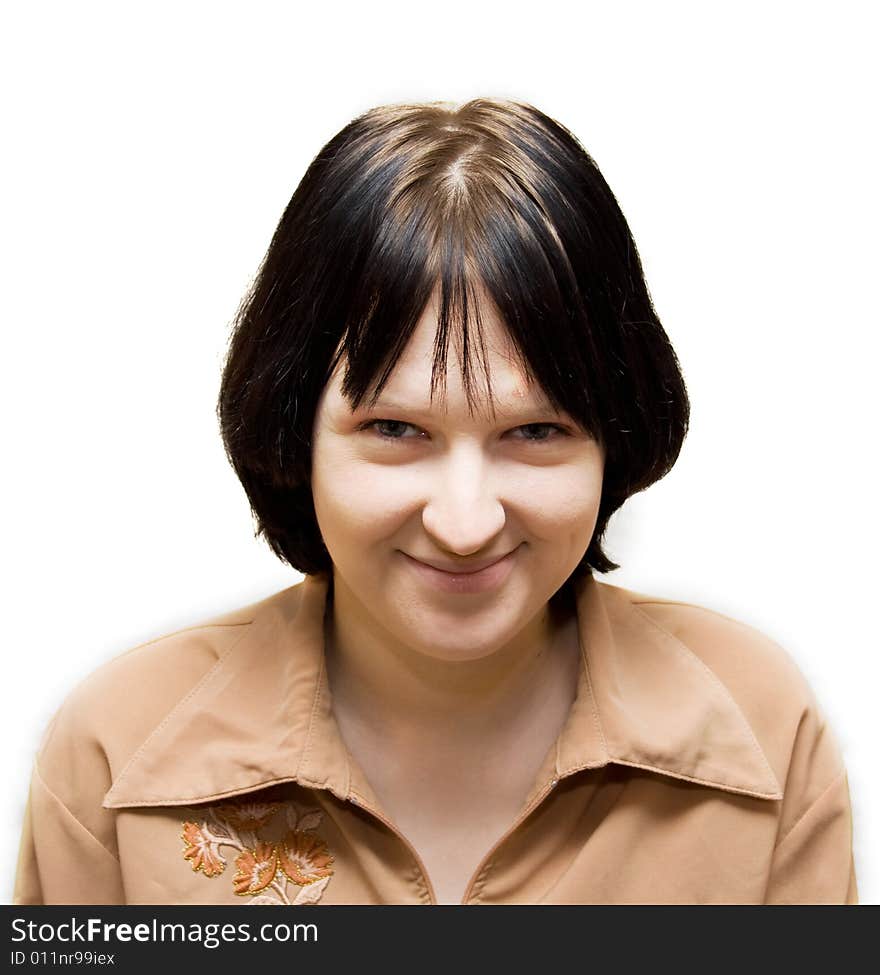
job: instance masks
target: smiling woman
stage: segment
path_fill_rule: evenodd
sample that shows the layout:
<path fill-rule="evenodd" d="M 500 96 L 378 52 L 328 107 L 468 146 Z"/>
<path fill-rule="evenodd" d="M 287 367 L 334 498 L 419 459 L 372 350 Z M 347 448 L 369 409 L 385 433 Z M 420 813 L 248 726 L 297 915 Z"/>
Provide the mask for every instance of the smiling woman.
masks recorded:
<path fill-rule="evenodd" d="M 542 392 L 531 389 L 511 350 L 506 328 L 496 309 L 486 300 L 479 305 L 494 409 L 474 414 L 467 403 L 463 373 L 456 362 L 446 372 L 448 391 L 441 410 L 427 402 L 440 301 L 429 300 L 381 397 L 373 406 L 353 410 L 342 391 L 343 369 L 338 364 L 318 401 L 312 437 L 311 496 L 320 533 L 334 567 L 334 601 L 340 616 L 350 620 L 364 605 L 384 620 L 382 639 L 371 654 L 374 671 L 382 654 L 395 653 L 404 659 L 414 650 L 449 661 L 492 656 L 502 647 L 548 645 L 550 621 L 540 612 L 580 563 L 594 533 L 602 492 L 605 450 L 580 422 L 549 404 Z M 443 600 L 440 594 L 482 594 L 479 600 Z M 487 726 L 497 726 L 486 712 Z"/>
<path fill-rule="evenodd" d="M 848 783 L 840 752 L 814 695 L 790 656 L 761 633 L 709 610 L 615 587 L 595 577 L 616 568 L 601 544 L 611 514 L 672 469 L 687 433 L 689 404 L 678 361 L 650 300 L 636 247 L 620 208 L 591 157 L 567 129 L 529 104 L 480 98 L 457 107 L 446 103 L 380 106 L 354 119 L 318 153 L 293 194 L 235 323 L 217 403 L 223 441 L 265 541 L 303 580 L 258 602 L 111 659 L 72 693 L 52 722 L 36 759 L 14 895 L 17 903 L 416 903 L 856 903 Z"/>

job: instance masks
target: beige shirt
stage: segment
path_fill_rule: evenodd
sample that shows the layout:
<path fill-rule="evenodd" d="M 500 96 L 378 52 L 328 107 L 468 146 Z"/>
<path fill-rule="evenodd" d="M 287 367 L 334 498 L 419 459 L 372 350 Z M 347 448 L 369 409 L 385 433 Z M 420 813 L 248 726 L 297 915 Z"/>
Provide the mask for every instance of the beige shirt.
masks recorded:
<path fill-rule="evenodd" d="M 74 690 L 52 720 L 36 758 L 22 838 L 14 898 L 16 904 L 431 904 L 437 899 L 418 853 L 392 822 L 342 741 L 333 713 L 324 666 L 323 618 L 327 594 L 326 576 L 307 576 L 304 581 L 247 608 L 136 647 L 101 666 Z M 635 593 L 588 577 L 576 586 L 581 663 L 577 698 L 518 815 L 474 869 L 462 902 L 469 904 L 857 903 L 847 776 L 837 742 L 804 678 L 786 651 L 754 629 L 704 608 Z M 460 829 L 467 830 L 468 809 L 462 806 Z"/>

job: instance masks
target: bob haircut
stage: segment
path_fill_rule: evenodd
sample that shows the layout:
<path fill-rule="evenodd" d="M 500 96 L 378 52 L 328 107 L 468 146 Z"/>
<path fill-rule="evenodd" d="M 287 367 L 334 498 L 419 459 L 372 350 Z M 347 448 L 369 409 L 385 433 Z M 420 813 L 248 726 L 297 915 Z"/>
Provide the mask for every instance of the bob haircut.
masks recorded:
<path fill-rule="evenodd" d="M 620 568 L 601 550 L 608 519 L 629 497 L 662 478 L 674 466 L 688 429 L 689 402 L 678 360 L 653 307 L 635 244 L 621 209 L 592 158 L 566 128 L 527 103 L 478 97 L 459 106 L 446 102 L 378 106 L 350 121 L 313 159 L 280 219 L 260 268 L 234 319 L 217 405 L 225 451 L 248 497 L 259 534 L 280 559 L 302 573 L 331 572 L 332 564 L 317 523 L 310 486 L 312 431 L 319 397 L 342 356 L 345 361 L 342 391 L 353 410 L 379 396 L 436 288 L 439 310 L 430 395 L 445 377 L 449 336 L 453 333 L 471 416 L 474 408 L 474 349 L 489 380 L 478 297 L 487 295 L 508 329 L 513 353 L 526 377 L 600 442 L 606 452 L 602 495 L 592 542 L 572 575 Z"/>

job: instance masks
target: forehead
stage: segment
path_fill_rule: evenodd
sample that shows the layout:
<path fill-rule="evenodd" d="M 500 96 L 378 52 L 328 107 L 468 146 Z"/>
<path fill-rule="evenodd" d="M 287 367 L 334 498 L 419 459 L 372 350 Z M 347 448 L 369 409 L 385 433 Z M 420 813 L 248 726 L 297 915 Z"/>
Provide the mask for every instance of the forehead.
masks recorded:
<path fill-rule="evenodd" d="M 409 341 L 381 392 L 376 406 L 396 406 L 452 413 L 468 412 L 460 349 L 452 349 L 459 333 L 452 332 L 447 350 L 445 379 L 432 400 L 430 395 L 432 370 L 438 326 L 439 301 L 436 291 L 424 309 Z M 491 401 L 497 414 L 520 410 L 524 407 L 549 408 L 551 403 L 543 391 L 531 382 L 519 363 L 513 343 L 505 325 L 493 303 L 482 298 L 479 305 L 481 328 L 479 336 L 473 324 L 469 326 L 468 341 L 470 347 L 480 343 L 480 334 L 485 355 L 476 355 L 474 348 L 470 349 L 471 381 L 477 388 L 477 408 L 481 413 L 490 411 L 490 391 L 486 375 L 491 388 Z M 325 391 L 328 406 L 349 411 L 350 407 L 341 392 L 345 362 L 340 360 Z"/>

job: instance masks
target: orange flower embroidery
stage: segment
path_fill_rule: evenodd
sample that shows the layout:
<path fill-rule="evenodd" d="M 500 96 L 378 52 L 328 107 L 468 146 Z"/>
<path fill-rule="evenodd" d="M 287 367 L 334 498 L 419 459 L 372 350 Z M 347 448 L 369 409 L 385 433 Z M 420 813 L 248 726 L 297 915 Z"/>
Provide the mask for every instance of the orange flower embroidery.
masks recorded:
<path fill-rule="evenodd" d="M 306 886 L 331 875 L 333 871 L 328 867 L 335 859 L 330 855 L 325 841 L 313 833 L 295 831 L 288 833 L 278 848 L 278 861 L 284 874 L 297 885 Z"/>
<path fill-rule="evenodd" d="M 192 860 L 192 869 L 197 872 L 201 870 L 207 878 L 219 875 L 225 869 L 226 861 L 219 852 L 219 842 L 208 830 L 205 823 L 203 828 L 192 822 L 187 821 L 183 825 L 183 830 L 181 837 L 185 844 L 185 848 L 183 854 L 184 858 Z"/>
<path fill-rule="evenodd" d="M 325 841 L 314 832 L 323 818 L 323 811 L 317 808 L 303 809 L 293 802 L 239 802 L 231 801 L 203 809 L 200 822 L 187 821 L 183 823 L 184 859 L 191 860 L 192 870 L 214 878 L 225 870 L 226 861 L 219 851 L 222 845 L 238 851 L 233 887 L 235 895 L 250 897 L 249 904 L 314 904 L 320 900 L 333 872 L 330 865 L 334 860 Z M 301 888 L 295 894 L 290 888 L 291 883 Z"/>
<path fill-rule="evenodd" d="M 269 885 L 274 878 L 277 866 L 276 849 L 274 844 L 261 841 L 257 843 L 256 850 L 246 849 L 236 858 L 235 863 L 238 871 L 233 880 L 234 890 L 237 895 L 245 895 L 257 893 Z"/>
<path fill-rule="evenodd" d="M 281 803 L 265 803 L 251 802 L 249 803 L 224 803 L 215 808 L 216 815 L 221 819 L 239 829 L 251 832 L 255 832 L 265 827 L 272 818 L 279 807 Z"/>

